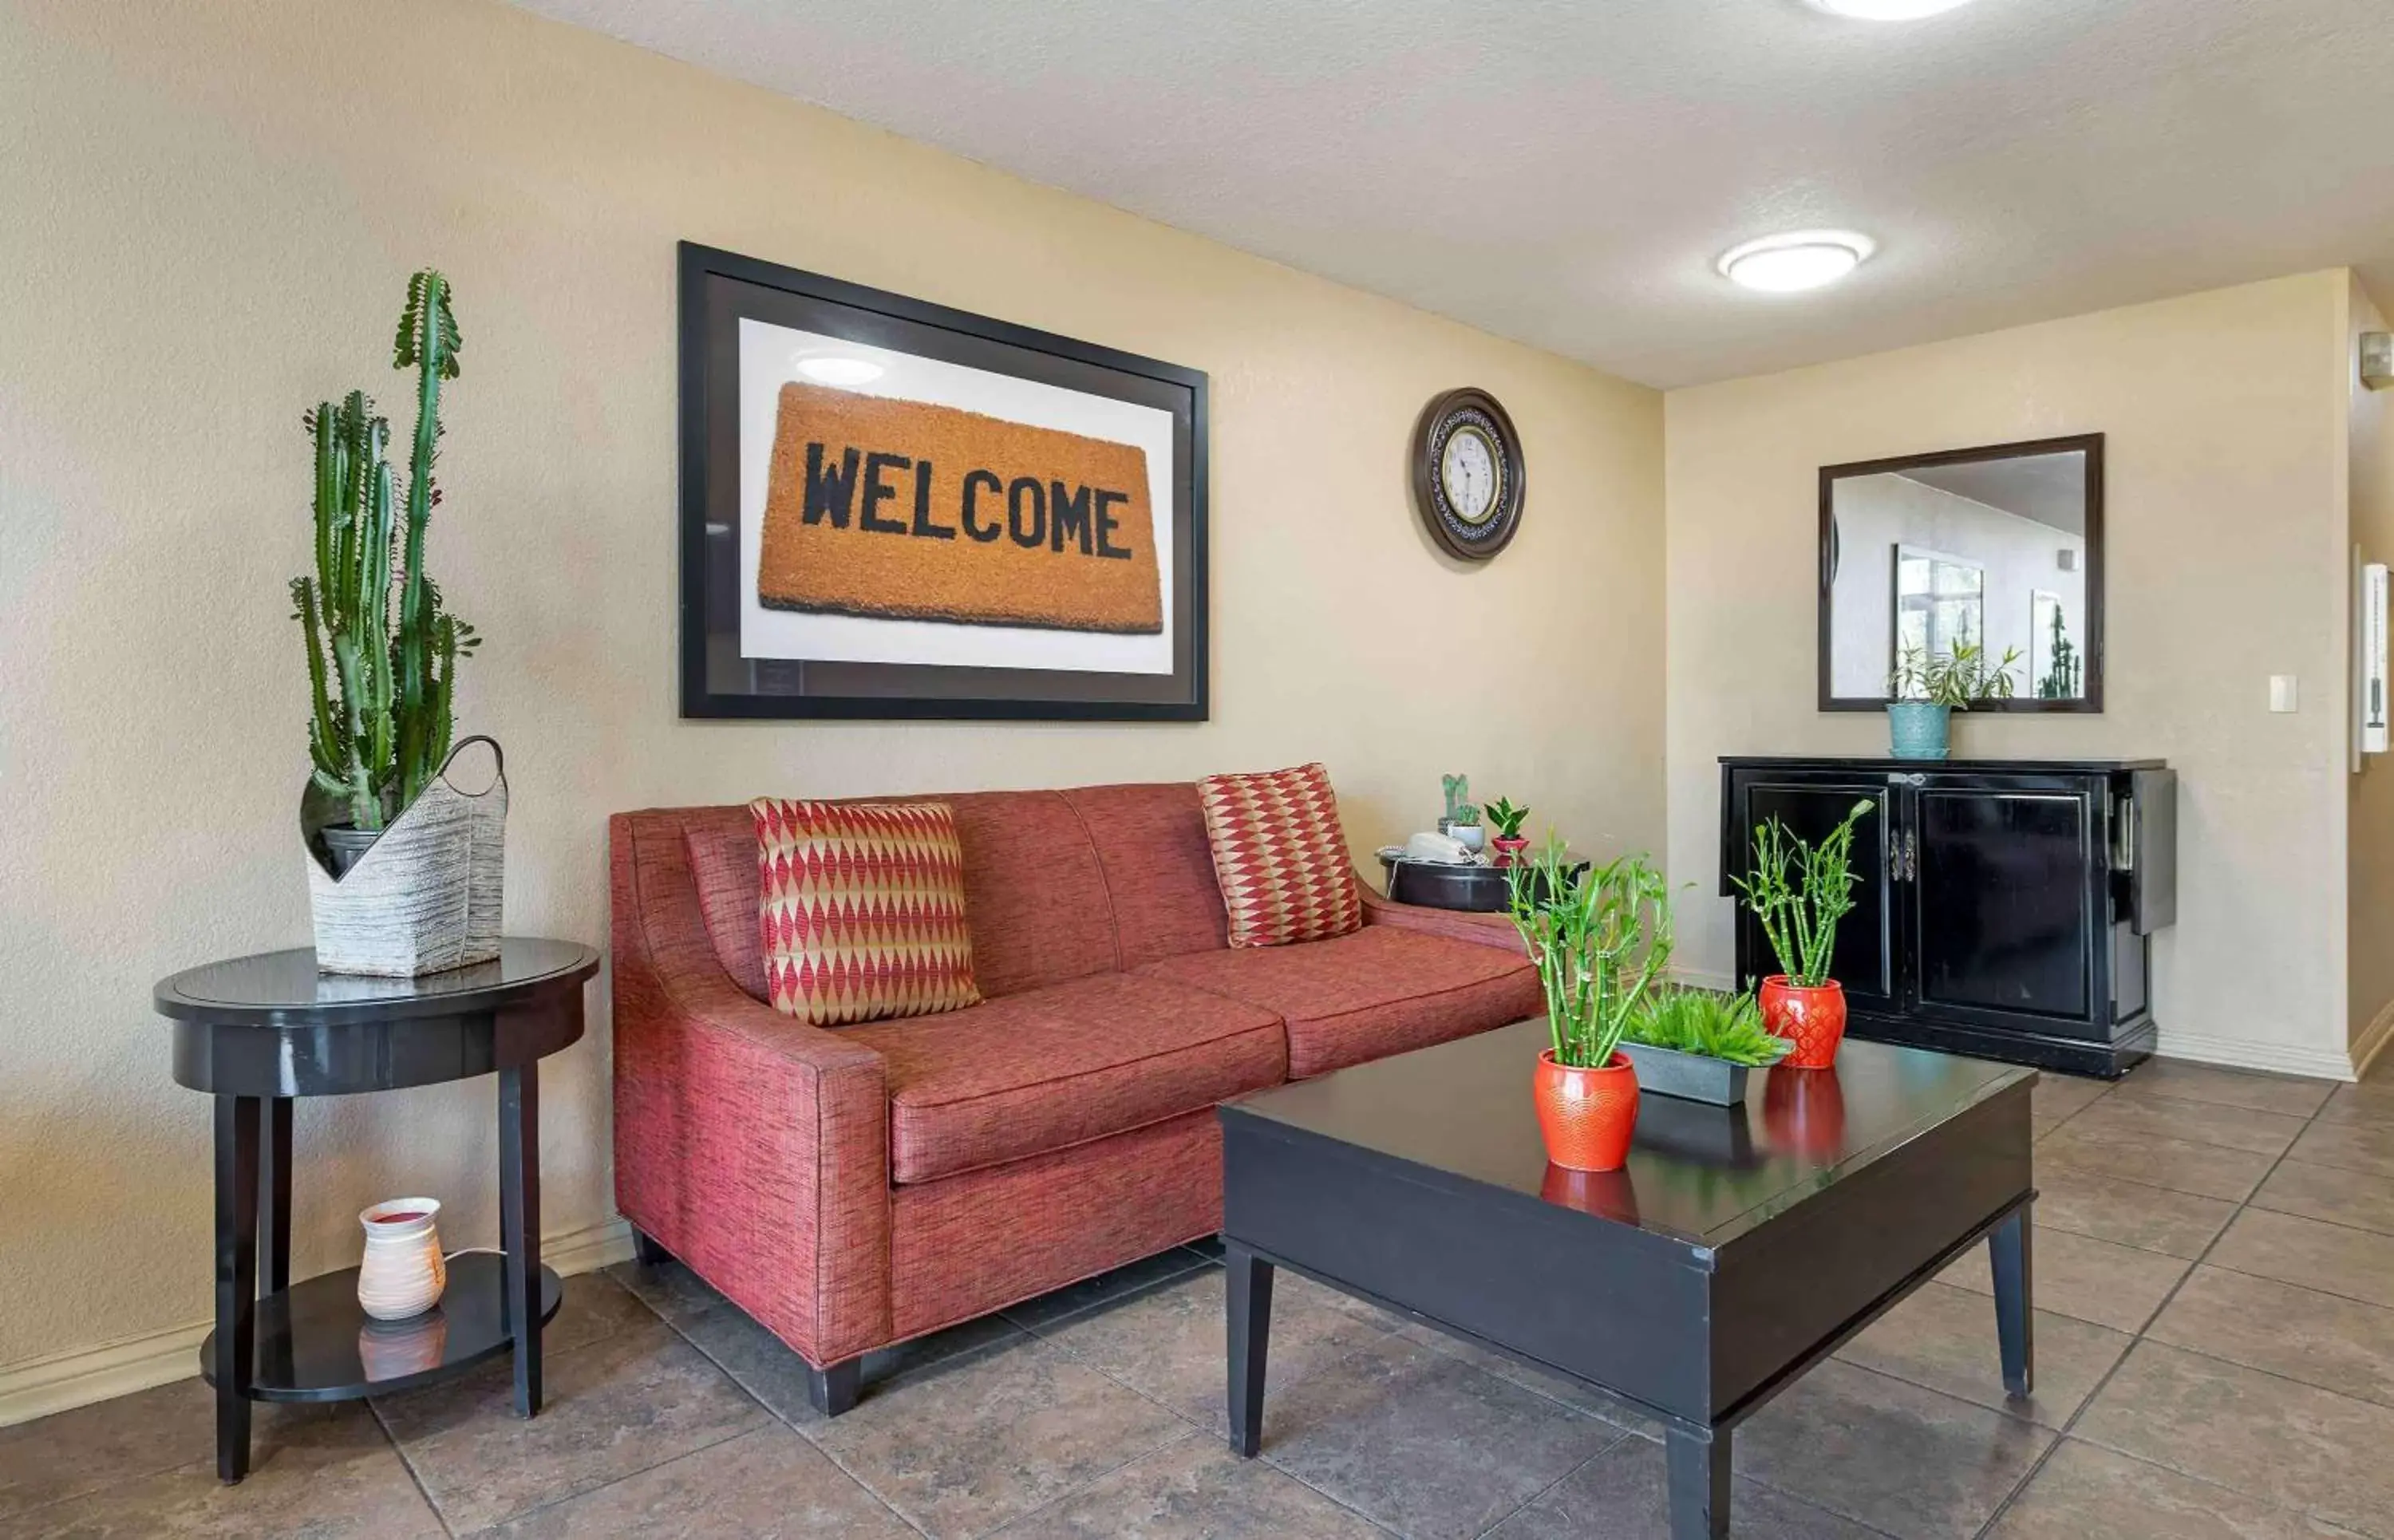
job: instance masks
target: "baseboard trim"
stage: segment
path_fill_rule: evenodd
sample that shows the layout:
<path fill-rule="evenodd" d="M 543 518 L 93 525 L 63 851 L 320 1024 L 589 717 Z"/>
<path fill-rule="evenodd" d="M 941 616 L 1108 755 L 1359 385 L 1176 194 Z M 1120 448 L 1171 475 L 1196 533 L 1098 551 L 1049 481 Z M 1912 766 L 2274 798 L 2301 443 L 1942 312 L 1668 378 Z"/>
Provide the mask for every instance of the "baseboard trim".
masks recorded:
<path fill-rule="evenodd" d="M 2158 1057 L 2190 1060 L 2225 1067 L 2350 1082 L 2357 1078 L 2353 1052 L 2261 1043 L 2173 1031 L 2165 1026 L 2161 1031 L 2156 1051 Z"/>
<path fill-rule="evenodd" d="M 6 1427 L 196 1375 L 198 1351 L 214 1322 L 202 1321 L 0 1367 L 0 1427 Z M 631 1257 L 631 1229 L 623 1218 L 543 1237 L 542 1261 L 561 1275 L 586 1273 Z"/>
<path fill-rule="evenodd" d="M 2394 1039 L 2394 1001 L 2389 1001 L 2377 1014 L 2371 1023 L 2351 1044 L 2349 1053 L 2355 1079 L 2365 1075 L 2375 1059 Z"/>

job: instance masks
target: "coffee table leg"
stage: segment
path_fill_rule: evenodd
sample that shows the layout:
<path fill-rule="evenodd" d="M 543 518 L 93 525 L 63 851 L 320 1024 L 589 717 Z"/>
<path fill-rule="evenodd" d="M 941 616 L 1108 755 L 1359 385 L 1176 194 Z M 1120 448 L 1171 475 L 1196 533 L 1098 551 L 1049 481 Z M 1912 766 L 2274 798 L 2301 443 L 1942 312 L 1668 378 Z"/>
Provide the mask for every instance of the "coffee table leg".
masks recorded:
<path fill-rule="evenodd" d="M 1228 1304 L 1228 1408 L 1230 1447 L 1242 1456 L 1253 1457 L 1258 1451 L 1265 1389 L 1273 1265 L 1234 1244 L 1226 1245 L 1224 1257 Z"/>
<path fill-rule="evenodd" d="M 1730 1533 L 1731 1445 L 1729 1431 L 1694 1432 L 1673 1427 L 1665 1434 L 1671 1540 L 1726 1540 Z"/>
<path fill-rule="evenodd" d="M 2009 1395 L 2025 1398 L 2032 1393 L 2033 1382 L 2032 1303 L 2032 1205 L 2023 1203 L 1989 1236 L 2003 1377 Z"/>
<path fill-rule="evenodd" d="M 256 1284 L 260 1099 L 219 1093 L 215 1099 L 215 1261 L 216 1327 L 211 1368 L 216 1389 L 217 1468 L 221 1482 L 239 1482 L 249 1473 L 251 1405 L 248 1396 L 254 1362 Z"/>

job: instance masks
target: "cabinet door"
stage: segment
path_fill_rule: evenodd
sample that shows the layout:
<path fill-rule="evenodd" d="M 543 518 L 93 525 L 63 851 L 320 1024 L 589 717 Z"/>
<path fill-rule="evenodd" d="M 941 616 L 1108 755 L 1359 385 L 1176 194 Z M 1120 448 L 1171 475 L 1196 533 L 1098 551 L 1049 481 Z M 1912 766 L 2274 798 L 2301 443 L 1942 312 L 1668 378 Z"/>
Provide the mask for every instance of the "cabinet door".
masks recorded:
<path fill-rule="evenodd" d="M 1950 1015 L 2045 1018 L 2049 1023 L 2098 1022 L 2096 947 L 2100 930 L 2099 789 L 2064 777 L 1980 777 L 1933 773 L 1913 796 L 1913 816 L 1902 862 L 1909 870 L 1907 917 L 1916 1003 Z"/>
<path fill-rule="evenodd" d="M 1853 891 L 1855 905 L 1839 925 L 1831 974 L 1844 985 L 1850 1006 L 1885 1012 L 1896 1007 L 1899 981 L 1894 928 L 1898 913 L 1891 892 L 1889 788 L 1883 774 L 1823 770 L 1788 770 L 1740 768 L 1730 776 L 1724 829 L 1723 872 L 1743 875 L 1751 857 L 1753 828 L 1773 817 L 1806 841 L 1820 839 L 1842 822 L 1858 800 L 1872 801 L 1874 809 L 1856 825 L 1851 862 L 1859 880 Z M 1742 899 L 1737 905 L 1737 962 L 1740 986 L 1783 969 Z"/>

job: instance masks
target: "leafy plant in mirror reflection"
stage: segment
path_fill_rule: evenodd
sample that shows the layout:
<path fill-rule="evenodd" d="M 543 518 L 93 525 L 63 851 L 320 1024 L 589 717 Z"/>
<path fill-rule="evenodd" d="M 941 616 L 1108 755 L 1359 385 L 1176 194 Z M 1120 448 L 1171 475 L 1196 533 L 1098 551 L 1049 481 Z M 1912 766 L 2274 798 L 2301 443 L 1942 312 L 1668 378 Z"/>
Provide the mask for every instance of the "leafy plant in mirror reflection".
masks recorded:
<path fill-rule="evenodd" d="M 1508 912 L 1538 971 L 1546 1004 L 1552 1050 L 1558 1065 L 1598 1069 L 1609 1064 L 1630 1020 L 1666 966 L 1674 943 L 1670 892 L 1664 877 L 1643 856 L 1624 856 L 1606 865 L 1574 873 L 1561 838 L 1551 835 L 1535 856 L 1508 868 Z"/>
<path fill-rule="evenodd" d="M 1854 907 L 1853 889 L 1860 880 L 1849 865 L 1855 825 L 1877 805 L 1866 797 L 1857 802 L 1840 823 L 1815 845 L 1797 837 L 1774 817 L 1765 819 L 1754 828 L 1752 859 L 1747 875 L 1729 878 L 1756 917 L 1790 983 L 1800 988 L 1818 987 L 1828 981 L 1837 924 Z"/>
<path fill-rule="evenodd" d="M 1946 652 L 1931 654 L 1916 644 L 1901 649 L 1888 680 L 1888 693 L 1896 702 L 1918 702 L 1963 710 L 1981 702 L 2013 698 L 2018 688 L 2011 672 L 2020 660 L 2018 649 L 2008 647 L 2001 657 L 1990 662 L 1981 644 L 1958 640 Z"/>
<path fill-rule="evenodd" d="M 2042 699 L 2071 699 L 2080 695 L 2082 675 L 2076 649 L 2067 637 L 2063 612 L 2057 603 L 2052 612 L 2048 670 L 2037 682 L 2035 694 Z"/>
<path fill-rule="evenodd" d="M 1756 999 L 1751 993 L 1734 995 L 1678 985 L 1661 986 L 1633 1012 L 1624 1037 L 1628 1042 L 1717 1059 L 1737 1065 L 1767 1068 L 1793 1048 L 1792 1041 L 1773 1034 L 1765 1027 Z"/>

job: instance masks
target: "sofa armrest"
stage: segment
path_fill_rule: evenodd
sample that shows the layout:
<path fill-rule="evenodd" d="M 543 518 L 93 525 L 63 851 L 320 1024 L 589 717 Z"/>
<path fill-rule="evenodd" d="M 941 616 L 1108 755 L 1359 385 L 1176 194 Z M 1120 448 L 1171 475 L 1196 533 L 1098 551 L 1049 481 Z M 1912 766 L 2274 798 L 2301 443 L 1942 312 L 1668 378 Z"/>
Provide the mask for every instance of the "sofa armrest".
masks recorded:
<path fill-rule="evenodd" d="M 611 819 L 615 1185 L 619 1211 L 762 1324 L 821 1367 L 888 1341 L 890 1321 L 887 1082 L 881 1056 L 858 1042 L 792 1020 L 745 994 L 725 970 L 705 928 L 680 819 L 668 811 Z"/>
<path fill-rule="evenodd" d="M 1502 914 L 1457 911 L 1391 902 L 1366 887 L 1362 890 L 1365 925 L 1386 925 L 1506 950 L 1527 957 L 1527 950 L 1508 916 Z"/>

